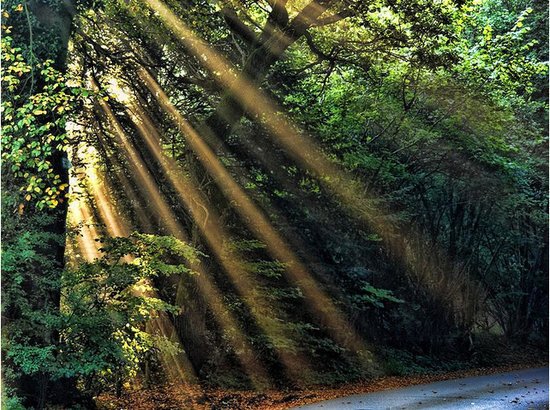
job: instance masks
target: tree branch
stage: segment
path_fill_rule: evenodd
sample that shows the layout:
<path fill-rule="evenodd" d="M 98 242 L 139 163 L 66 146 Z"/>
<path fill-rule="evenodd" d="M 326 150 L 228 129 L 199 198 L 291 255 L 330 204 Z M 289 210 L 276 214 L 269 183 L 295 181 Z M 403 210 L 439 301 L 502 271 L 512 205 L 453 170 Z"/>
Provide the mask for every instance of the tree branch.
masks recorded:
<path fill-rule="evenodd" d="M 280 28 L 284 28 L 288 23 L 289 19 L 288 12 L 286 9 L 287 0 L 267 0 L 272 8 L 271 12 L 268 19 L 271 23 Z"/>
<path fill-rule="evenodd" d="M 333 61 L 335 60 L 332 55 L 327 54 L 318 48 L 316 44 L 314 43 L 313 38 L 311 34 L 305 31 L 304 36 L 304 37 L 308 46 L 313 53 L 323 60 Z"/>
<path fill-rule="evenodd" d="M 318 18 L 312 25 L 312 27 L 316 27 L 323 26 L 335 23 L 346 18 L 350 17 L 354 15 L 354 11 L 350 9 L 346 9 L 338 13 L 322 18 Z"/>
<path fill-rule="evenodd" d="M 288 28 L 287 33 L 290 37 L 295 40 L 303 35 L 309 28 L 313 26 L 318 19 L 327 9 L 334 0 L 313 0 L 301 10 L 299 14 L 293 19 Z"/>
<path fill-rule="evenodd" d="M 231 31 L 237 35 L 242 39 L 249 45 L 255 45 L 258 40 L 256 33 L 247 26 L 237 15 L 234 9 L 230 5 L 225 5 L 221 10 L 225 20 Z"/>

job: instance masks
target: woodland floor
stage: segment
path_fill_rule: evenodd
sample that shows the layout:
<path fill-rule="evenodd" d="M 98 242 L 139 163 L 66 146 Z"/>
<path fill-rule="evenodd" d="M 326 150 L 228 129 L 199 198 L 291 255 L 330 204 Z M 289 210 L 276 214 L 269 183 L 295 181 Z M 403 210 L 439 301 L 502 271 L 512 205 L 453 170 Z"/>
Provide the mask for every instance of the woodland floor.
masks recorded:
<path fill-rule="evenodd" d="M 304 390 L 292 390 L 256 392 L 251 391 L 203 388 L 196 386 L 167 385 L 125 392 L 120 399 L 110 394 L 104 394 L 99 397 L 97 402 L 100 409 L 135 410 L 148 410 L 157 409 L 174 410 L 178 409 L 217 410 L 247 410 L 251 409 L 260 410 L 280 410 L 324 400 L 328 400 L 349 395 L 374 392 L 452 379 L 505 372 L 526 368 L 544 366 L 548 364 L 547 358 L 540 358 L 532 357 L 519 363 L 490 367 L 482 367 L 450 372 L 440 372 L 423 375 L 399 376 L 389 376 L 371 380 L 362 381 L 335 387 L 315 387 Z"/>

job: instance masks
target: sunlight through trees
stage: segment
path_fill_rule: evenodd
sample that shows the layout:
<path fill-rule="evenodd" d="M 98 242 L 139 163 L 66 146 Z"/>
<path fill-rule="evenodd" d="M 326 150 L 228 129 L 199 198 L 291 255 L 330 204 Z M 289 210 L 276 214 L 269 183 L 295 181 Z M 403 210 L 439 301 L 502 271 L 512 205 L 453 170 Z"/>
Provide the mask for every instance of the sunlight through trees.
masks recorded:
<path fill-rule="evenodd" d="M 548 325 L 548 27 L 547 4 L 537 0 L 408 1 L 310 0 L 201 0 L 31 1 L 5 0 L 2 5 L 2 299 L 3 406 L 7 408 L 104 408 L 109 405 L 154 408 L 150 393 L 156 389 L 170 408 L 266 408 L 269 396 L 290 389 L 305 393 L 314 386 L 335 386 L 390 375 L 409 375 L 513 363 L 526 365 L 547 357 Z M 229 390 L 258 394 L 245 405 L 224 394 Z M 216 402 L 214 391 L 226 398 Z"/>

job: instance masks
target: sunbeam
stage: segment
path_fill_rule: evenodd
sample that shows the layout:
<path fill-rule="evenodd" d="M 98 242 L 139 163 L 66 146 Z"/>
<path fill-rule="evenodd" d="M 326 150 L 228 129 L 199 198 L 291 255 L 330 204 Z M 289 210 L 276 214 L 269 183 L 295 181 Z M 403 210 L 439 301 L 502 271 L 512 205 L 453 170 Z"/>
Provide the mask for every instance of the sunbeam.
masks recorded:
<path fill-rule="evenodd" d="M 270 378 L 254 357 L 253 353 L 254 349 L 248 343 L 235 318 L 224 306 L 223 299 L 216 286 L 201 266 L 192 266 L 191 268 L 199 273 L 196 278 L 198 285 L 213 312 L 218 323 L 222 329 L 226 329 L 228 334 L 232 335 L 232 340 L 237 350 L 243 353 L 237 355 L 243 366 L 259 390 L 270 384 Z M 166 224 L 167 232 L 175 237 L 187 242 L 187 235 L 180 224 L 176 222 L 177 218 L 164 199 L 157 187 L 152 177 L 133 146 L 127 139 L 123 129 L 106 102 L 101 99 L 99 103 L 115 132 L 115 136 L 129 159 L 130 165 L 133 169 L 145 191 L 146 196 L 152 200 L 155 208 L 162 216 L 162 221 Z M 229 262 L 229 258 L 225 254 L 223 239 L 229 240 L 227 235 L 222 235 L 214 229 L 214 224 L 208 223 L 210 242 L 217 250 L 217 254 L 225 269 L 231 270 L 233 279 L 243 275 L 234 269 L 239 267 Z M 198 194 L 189 184 L 184 187 L 179 184 L 178 192 L 186 198 L 186 203 L 190 203 L 188 197 L 190 191 L 194 194 L 193 198 L 198 198 Z M 211 214 L 204 214 L 204 207 L 194 204 L 192 208 L 200 226 L 206 215 L 212 218 Z M 251 287 L 244 288 L 241 284 L 241 289 L 246 296 L 255 293 Z M 240 257 L 231 255 L 236 260 Z M 241 266 L 241 273 L 245 268 Z M 98 86 L 94 83 L 94 88 Z"/>
<path fill-rule="evenodd" d="M 181 115 L 170 102 L 165 93 L 147 71 L 142 68 L 139 72 L 140 77 L 144 80 L 152 93 L 163 108 L 171 117 L 196 154 L 203 165 L 214 178 L 220 188 L 231 202 L 235 204 L 235 208 L 252 232 L 267 245 L 267 249 L 272 256 L 286 265 L 290 281 L 301 288 L 316 317 L 320 318 L 335 339 L 348 349 L 361 355 L 368 360 L 372 359 L 365 344 L 334 305 L 331 299 L 320 288 L 305 267 L 290 248 L 285 241 L 240 186 L 227 171 L 221 162 L 193 128 Z"/>
<path fill-rule="evenodd" d="M 85 181 L 88 185 L 87 190 L 91 195 L 98 210 L 100 219 L 105 228 L 108 235 L 112 237 L 126 237 L 131 233 L 129 224 L 119 215 L 115 215 L 112 208 L 114 204 L 108 192 L 114 192 L 109 186 L 108 179 L 95 168 L 93 162 L 85 168 Z M 161 358 L 168 372 L 185 383 L 196 383 L 197 379 L 192 366 L 183 349 L 179 353 L 163 354 Z M 92 232 L 84 230 L 84 256 L 89 262 L 99 257 L 97 240 L 100 236 L 94 228 Z M 171 322 L 166 315 L 161 315 L 151 320 L 151 326 L 159 331 L 163 331 L 162 336 L 181 344 Z M 86 205 L 80 199 L 71 204 L 71 209 L 75 215 L 75 219 L 80 219 L 91 222 L 92 216 Z M 123 261 L 130 264 L 133 258 L 126 256 Z"/>
<path fill-rule="evenodd" d="M 439 272 L 446 267 L 436 265 L 426 269 L 424 265 L 428 261 L 418 259 L 421 252 L 416 248 L 413 240 L 405 247 L 400 239 L 404 236 L 414 239 L 421 238 L 421 234 L 411 227 L 407 233 L 397 231 L 387 219 L 380 205 L 380 200 L 367 191 L 363 185 L 326 157 L 314 140 L 290 121 L 270 98 L 266 96 L 246 74 L 236 74 L 240 71 L 192 31 L 160 0 L 143 0 L 157 15 L 164 24 L 174 33 L 177 38 L 198 60 L 202 65 L 212 73 L 212 78 L 236 98 L 247 113 L 256 117 L 294 161 L 314 175 L 325 189 L 332 193 L 344 205 L 351 215 L 369 226 L 383 241 L 388 250 L 414 273 L 416 280 L 428 286 L 434 281 L 434 272 Z M 211 132 L 203 138 L 215 146 L 217 137 Z M 322 13 L 324 10 L 313 10 L 313 14 Z M 451 304 L 459 301 L 447 301 Z"/>
<path fill-rule="evenodd" d="M 225 270 L 229 275 L 234 285 L 250 306 L 250 310 L 258 324 L 269 338 L 278 338 L 277 333 L 282 333 L 281 324 L 270 320 L 267 316 L 255 313 L 262 310 L 268 311 L 272 309 L 268 306 L 264 306 L 267 302 L 257 290 L 258 286 L 250 275 L 246 273 L 248 269 L 241 256 L 227 247 L 231 240 L 231 235 L 227 233 L 219 222 L 220 218 L 217 212 L 181 171 L 173 159 L 163 154 L 159 136 L 151 121 L 145 113 L 138 105 L 132 104 L 130 114 L 135 126 L 159 164 L 164 168 L 164 173 L 182 201 L 186 204 L 200 230 Z M 296 357 L 289 357 L 285 351 L 279 350 L 278 352 L 291 377 L 296 379 L 300 372 L 309 368 L 305 361 Z"/>
<path fill-rule="evenodd" d="M 81 199 L 71 201 L 69 215 L 69 222 L 78 228 L 79 232 L 76 233 L 77 249 L 84 260 L 90 262 L 101 257 L 99 250 L 99 243 L 95 240 L 99 237 L 95 228 L 95 227 L 89 217 L 90 215 L 87 209 L 87 204 Z"/>

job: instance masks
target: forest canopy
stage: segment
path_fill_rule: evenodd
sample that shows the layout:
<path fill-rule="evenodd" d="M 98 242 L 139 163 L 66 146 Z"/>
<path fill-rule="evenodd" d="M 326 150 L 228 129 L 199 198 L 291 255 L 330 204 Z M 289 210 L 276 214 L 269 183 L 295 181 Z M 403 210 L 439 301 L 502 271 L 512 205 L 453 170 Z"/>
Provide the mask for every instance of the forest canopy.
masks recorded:
<path fill-rule="evenodd" d="M 2 309 L 3 404 L 9 409 L 78 405 L 93 409 L 101 393 L 126 394 L 139 385 L 190 384 L 257 390 L 339 384 L 391 374 L 406 374 L 499 364 L 515 358 L 518 344 L 547 356 L 548 327 L 548 4 L 540 0 L 241 0 L 103 0 L 3 0 L 2 5 Z"/>

